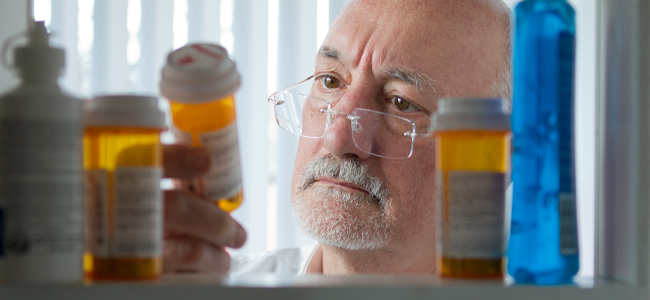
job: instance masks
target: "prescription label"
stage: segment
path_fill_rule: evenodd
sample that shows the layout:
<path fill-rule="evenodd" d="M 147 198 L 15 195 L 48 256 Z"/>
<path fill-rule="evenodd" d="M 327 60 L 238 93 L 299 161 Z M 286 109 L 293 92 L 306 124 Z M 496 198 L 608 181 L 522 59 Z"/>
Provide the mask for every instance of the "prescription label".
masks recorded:
<path fill-rule="evenodd" d="M 91 229 L 88 238 L 90 239 L 89 244 L 91 248 L 91 253 L 97 257 L 109 257 L 109 233 L 108 228 L 109 224 L 108 215 L 109 206 L 108 199 L 108 175 L 105 169 L 86 170 L 86 189 L 88 210 L 90 211 L 87 221 Z"/>
<path fill-rule="evenodd" d="M 147 257 L 160 256 L 162 252 L 162 241 L 163 227 L 162 216 L 163 212 L 162 197 L 160 186 L 160 181 L 162 177 L 162 169 L 158 167 L 117 167 L 114 172 L 113 178 L 114 186 L 114 231 L 112 239 L 110 252 L 112 257 Z"/>
<path fill-rule="evenodd" d="M 199 140 L 202 145 L 208 149 L 211 157 L 211 166 L 208 172 L 203 178 L 203 193 L 206 198 L 214 200 L 227 199 L 235 196 L 242 190 L 242 184 L 240 162 L 238 143 L 236 122 L 233 122 L 222 129 L 206 133 L 199 134 Z"/>
<path fill-rule="evenodd" d="M 446 211 L 442 211 L 447 216 L 447 228 L 443 228 L 446 234 L 443 239 L 442 256 L 452 258 L 497 259 L 503 257 L 505 195 L 507 183 L 505 173 L 490 172 L 449 171 L 447 175 L 446 192 L 448 198 L 446 202 Z"/>

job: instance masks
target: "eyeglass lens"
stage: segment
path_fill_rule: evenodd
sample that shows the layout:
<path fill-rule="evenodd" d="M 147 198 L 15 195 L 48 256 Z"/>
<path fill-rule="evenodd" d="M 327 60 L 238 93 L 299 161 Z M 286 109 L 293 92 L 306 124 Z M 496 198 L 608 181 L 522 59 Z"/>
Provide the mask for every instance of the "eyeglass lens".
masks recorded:
<path fill-rule="evenodd" d="M 405 132 L 414 132 L 413 124 L 406 119 L 388 114 L 364 109 L 354 109 L 351 114 L 355 118 L 350 121 L 340 116 L 327 113 L 329 102 L 316 98 L 296 93 L 286 92 L 277 95 L 275 100 L 283 104 L 275 105 L 276 118 L 280 127 L 292 133 L 309 138 L 318 138 L 322 137 L 328 125 L 338 121 L 351 122 L 352 138 L 355 144 L 360 150 L 377 156 L 391 158 L 407 158 L 412 154 L 413 138 L 405 136 Z"/>
<path fill-rule="evenodd" d="M 352 136 L 356 146 L 362 151 L 379 156 L 393 158 L 405 158 L 410 156 L 412 149 L 413 139 L 404 135 L 404 133 L 413 131 L 413 125 L 407 120 L 387 114 L 363 109 L 354 109 L 352 115 L 360 118 L 352 121 Z"/>

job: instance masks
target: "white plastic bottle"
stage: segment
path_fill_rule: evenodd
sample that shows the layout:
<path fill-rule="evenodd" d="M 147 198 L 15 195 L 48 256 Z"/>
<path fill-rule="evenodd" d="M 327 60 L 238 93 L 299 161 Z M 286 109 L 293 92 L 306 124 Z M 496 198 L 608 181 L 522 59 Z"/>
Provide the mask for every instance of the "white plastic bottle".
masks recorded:
<path fill-rule="evenodd" d="M 83 219 L 82 196 L 83 192 L 82 161 L 82 104 L 80 100 L 68 95 L 59 87 L 57 80 L 64 68 L 64 49 L 50 47 L 48 34 L 43 22 L 36 22 L 28 32 L 28 45 L 14 49 L 14 67 L 23 81 L 19 86 L 0 97 L 0 282 L 78 282 L 82 281 Z"/>

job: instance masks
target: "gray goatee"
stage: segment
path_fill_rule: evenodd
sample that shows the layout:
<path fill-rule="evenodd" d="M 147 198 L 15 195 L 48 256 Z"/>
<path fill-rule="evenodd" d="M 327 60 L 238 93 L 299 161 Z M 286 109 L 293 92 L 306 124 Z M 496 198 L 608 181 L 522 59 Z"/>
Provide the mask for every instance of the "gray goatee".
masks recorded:
<path fill-rule="evenodd" d="M 391 224 L 393 220 L 386 216 L 386 212 L 390 210 L 391 200 L 390 195 L 380 179 L 372 175 L 368 167 L 362 165 L 356 160 L 351 158 L 337 159 L 332 154 L 313 160 L 305 165 L 298 179 L 293 206 L 294 215 L 305 233 L 324 244 L 349 250 L 373 250 L 383 247 L 388 243 Z M 318 185 L 313 184 L 321 178 L 334 178 L 360 186 L 370 194 L 368 195 L 351 192 L 343 189 Z M 304 194 L 308 189 L 314 192 L 317 199 L 305 199 Z M 379 209 L 368 212 L 368 204 L 378 205 Z"/>

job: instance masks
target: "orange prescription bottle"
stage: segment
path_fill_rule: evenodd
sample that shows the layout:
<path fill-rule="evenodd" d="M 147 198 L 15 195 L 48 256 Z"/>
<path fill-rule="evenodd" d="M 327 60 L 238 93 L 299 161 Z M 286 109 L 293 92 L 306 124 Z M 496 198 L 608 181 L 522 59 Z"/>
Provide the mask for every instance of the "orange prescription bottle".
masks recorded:
<path fill-rule="evenodd" d="M 503 100 L 491 99 L 444 99 L 439 102 L 439 112 L 431 118 L 437 148 L 436 177 L 437 259 L 438 263 L 438 273 L 443 276 L 473 278 L 502 278 L 504 273 L 505 200 L 510 171 L 510 118 L 506 111 Z"/>
<path fill-rule="evenodd" d="M 194 180 L 180 181 L 182 187 L 203 196 L 212 201 L 225 211 L 230 212 L 237 208 L 243 201 L 242 183 L 238 144 L 234 94 L 240 84 L 240 77 L 234 62 L 229 58 L 227 50 L 221 46 L 210 44 L 190 44 L 176 50 L 169 54 L 162 72 L 159 92 L 170 101 L 173 130 L 177 142 L 207 148 L 211 157 L 211 166 L 206 175 Z"/>
<path fill-rule="evenodd" d="M 142 96 L 104 96 L 91 99 L 85 106 L 84 167 L 86 174 L 86 250 L 84 256 L 84 270 L 86 278 L 94 280 L 111 279 L 155 279 L 162 273 L 163 203 L 160 182 L 162 175 L 162 151 L 160 141 L 160 134 L 165 128 L 165 116 L 158 108 L 157 98 Z"/>

